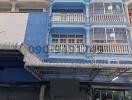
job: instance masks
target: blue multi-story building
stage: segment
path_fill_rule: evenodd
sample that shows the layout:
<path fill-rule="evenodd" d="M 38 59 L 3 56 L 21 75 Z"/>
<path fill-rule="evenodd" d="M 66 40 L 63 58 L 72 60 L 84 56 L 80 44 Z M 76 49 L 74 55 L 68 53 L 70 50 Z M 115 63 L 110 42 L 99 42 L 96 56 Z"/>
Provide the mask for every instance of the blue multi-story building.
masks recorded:
<path fill-rule="evenodd" d="M 2 85 L 10 85 L 25 86 L 35 86 L 36 95 L 37 95 L 39 86 L 42 85 L 41 88 L 40 100 L 46 99 L 47 100 L 51 99 L 56 100 L 63 100 L 67 99 L 65 96 L 57 97 L 53 95 L 50 90 L 51 86 L 53 80 L 70 80 L 68 79 L 77 80 L 80 84 L 80 92 L 79 97 L 68 97 L 68 100 L 80 98 L 79 100 L 108 100 L 106 99 L 115 100 L 132 100 L 131 92 L 127 92 L 132 88 L 132 41 L 131 31 L 128 14 L 128 9 L 125 0 L 73 0 L 75 1 L 67 0 L 53 0 L 48 2 L 44 1 L 26 1 L 22 0 L 18 1 L 13 0 L 8 3 L 0 0 L 0 4 L 5 6 L 0 6 L 0 12 L 2 12 L 0 18 L 0 67 L 0 81 Z M 38 98 L 32 96 L 32 100 L 36 100 Z M 44 89 L 46 89 L 46 94 L 44 98 Z M 10 100 L 9 98 L 1 100 Z M 11 10 L 12 13 L 6 12 Z M 12 100 L 21 100 L 19 99 L 14 99 Z M 27 99 L 31 98 L 31 96 Z"/>

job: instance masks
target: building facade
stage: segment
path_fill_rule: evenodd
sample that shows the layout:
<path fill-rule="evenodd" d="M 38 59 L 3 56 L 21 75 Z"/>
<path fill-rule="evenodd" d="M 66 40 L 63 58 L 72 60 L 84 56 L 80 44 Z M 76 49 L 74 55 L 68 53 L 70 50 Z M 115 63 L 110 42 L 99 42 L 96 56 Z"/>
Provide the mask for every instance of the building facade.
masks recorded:
<path fill-rule="evenodd" d="M 32 0 L 13 0 L 9 1 L 4 0 L 0 0 L 0 41 L 0 48 L 1 58 L 0 63 L 1 67 L 0 72 L 0 81 L 2 85 L 5 84 L 18 83 L 22 85 L 33 86 L 34 83 L 36 88 L 34 90 L 39 91 L 37 90 L 42 84 L 40 91 L 40 100 L 44 100 L 44 98 L 47 100 L 53 99 L 54 100 L 72 100 L 76 99 L 83 100 L 104 100 L 108 99 L 113 100 L 131 100 L 132 98 L 131 92 L 132 72 L 132 41 L 131 28 L 129 18 L 130 12 L 128 15 L 128 10 L 127 1 L 121 0 L 73 0 L 75 1 L 67 0 L 53 0 L 49 1 L 37 0 L 38 1 Z M 74 97 L 56 96 L 52 95 L 50 87 L 51 89 L 52 80 L 77 80 L 80 84 L 80 92 L 79 96 Z M 32 99 L 36 100 L 36 97 L 30 96 L 28 99 L 32 97 Z M 11 97 L 15 100 L 21 100 L 14 97 Z M 10 100 L 8 97 L 1 100 Z"/>

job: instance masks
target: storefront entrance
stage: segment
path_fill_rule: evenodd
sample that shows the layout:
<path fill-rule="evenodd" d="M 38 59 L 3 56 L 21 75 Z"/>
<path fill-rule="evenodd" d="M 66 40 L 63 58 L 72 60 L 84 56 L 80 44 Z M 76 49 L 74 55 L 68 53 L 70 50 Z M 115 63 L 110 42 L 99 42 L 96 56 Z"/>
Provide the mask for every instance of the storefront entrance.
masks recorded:
<path fill-rule="evenodd" d="M 0 100 L 39 100 L 39 87 L 19 87 L 13 86 L 15 87 L 11 86 L 8 86 L 4 87 L 6 86 L 1 86 L 0 89 Z"/>
<path fill-rule="evenodd" d="M 124 90 L 113 90 L 115 89 L 111 90 L 107 90 L 99 89 L 95 89 L 93 93 L 93 96 L 94 100 L 132 100 L 132 95 L 131 91 L 130 91 L 126 90 L 128 91 Z"/>

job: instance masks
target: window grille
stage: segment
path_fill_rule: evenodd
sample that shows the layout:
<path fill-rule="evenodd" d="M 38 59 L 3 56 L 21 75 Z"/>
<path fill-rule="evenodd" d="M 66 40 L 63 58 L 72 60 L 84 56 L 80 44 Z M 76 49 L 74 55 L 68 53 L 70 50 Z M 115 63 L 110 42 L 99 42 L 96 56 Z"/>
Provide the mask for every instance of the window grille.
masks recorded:
<path fill-rule="evenodd" d="M 112 13 L 112 7 L 111 3 L 104 3 L 105 9 L 105 13 Z"/>
<path fill-rule="evenodd" d="M 94 31 L 94 38 L 93 42 L 100 43 L 106 43 L 105 29 L 106 28 L 95 28 Z"/>
<path fill-rule="evenodd" d="M 103 14 L 104 12 L 104 10 L 103 3 L 95 3 L 93 4 L 94 10 L 94 14 Z"/>
<path fill-rule="evenodd" d="M 121 3 L 112 3 L 112 8 L 113 14 L 118 14 L 123 13 L 123 8 Z"/>
<path fill-rule="evenodd" d="M 93 3 L 89 5 L 90 13 L 91 14 L 108 14 L 106 13 L 113 14 L 122 14 L 123 12 L 123 10 L 124 8 L 122 3 L 114 2 L 116 3 L 104 3 L 96 2 L 98 3 Z"/>
<path fill-rule="evenodd" d="M 94 29 L 90 29 L 90 35 L 88 36 L 90 36 L 89 40 L 90 38 L 91 47 L 90 52 L 99 53 L 110 53 L 123 54 L 127 54 L 131 52 L 131 48 L 128 42 L 128 36 L 127 29 L 125 28 L 92 28 Z"/>
<path fill-rule="evenodd" d="M 122 28 L 116 28 L 114 29 L 115 35 L 116 43 L 127 43 L 127 38 L 126 29 Z"/>
<path fill-rule="evenodd" d="M 94 29 L 90 29 L 90 41 L 94 43 L 128 43 L 128 41 L 127 36 L 128 38 L 127 34 L 127 30 L 124 28 L 92 28 Z"/>
<path fill-rule="evenodd" d="M 83 42 L 84 44 L 84 36 L 80 34 L 77 35 L 73 34 L 63 34 L 65 35 L 61 34 L 52 34 L 50 40 L 51 41 L 49 45 L 49 52 L 60 53 L 83 53 L 85 52 L 85 48 Z"/>
<path fill-rule="evenodd" d="M 107 40 L 108 43 L 113 43 L 114 41 L 114 36 L 111 36 L 111 34 L 114 34 L 113 28 L 108 28 L 107 30 L 106 28 Z"/>

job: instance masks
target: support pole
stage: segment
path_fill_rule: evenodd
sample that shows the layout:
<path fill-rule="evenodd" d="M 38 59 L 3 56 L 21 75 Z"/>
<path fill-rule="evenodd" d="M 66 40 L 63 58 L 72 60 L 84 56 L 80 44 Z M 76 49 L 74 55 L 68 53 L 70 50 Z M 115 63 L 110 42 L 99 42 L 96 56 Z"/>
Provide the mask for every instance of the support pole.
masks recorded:
<path fill-rule="evenodd" d="M 45 86 L 43 84 L 40 88 L 40 99 L 38 100 L 44 100 L 45 94 Z"/>
<path fill-rule="evenodd" d="M 11 12 L 15 12 L 16 10 L 16 4 L 17 0 L 11 0 L 12 8 L 11 7 Z"/>

